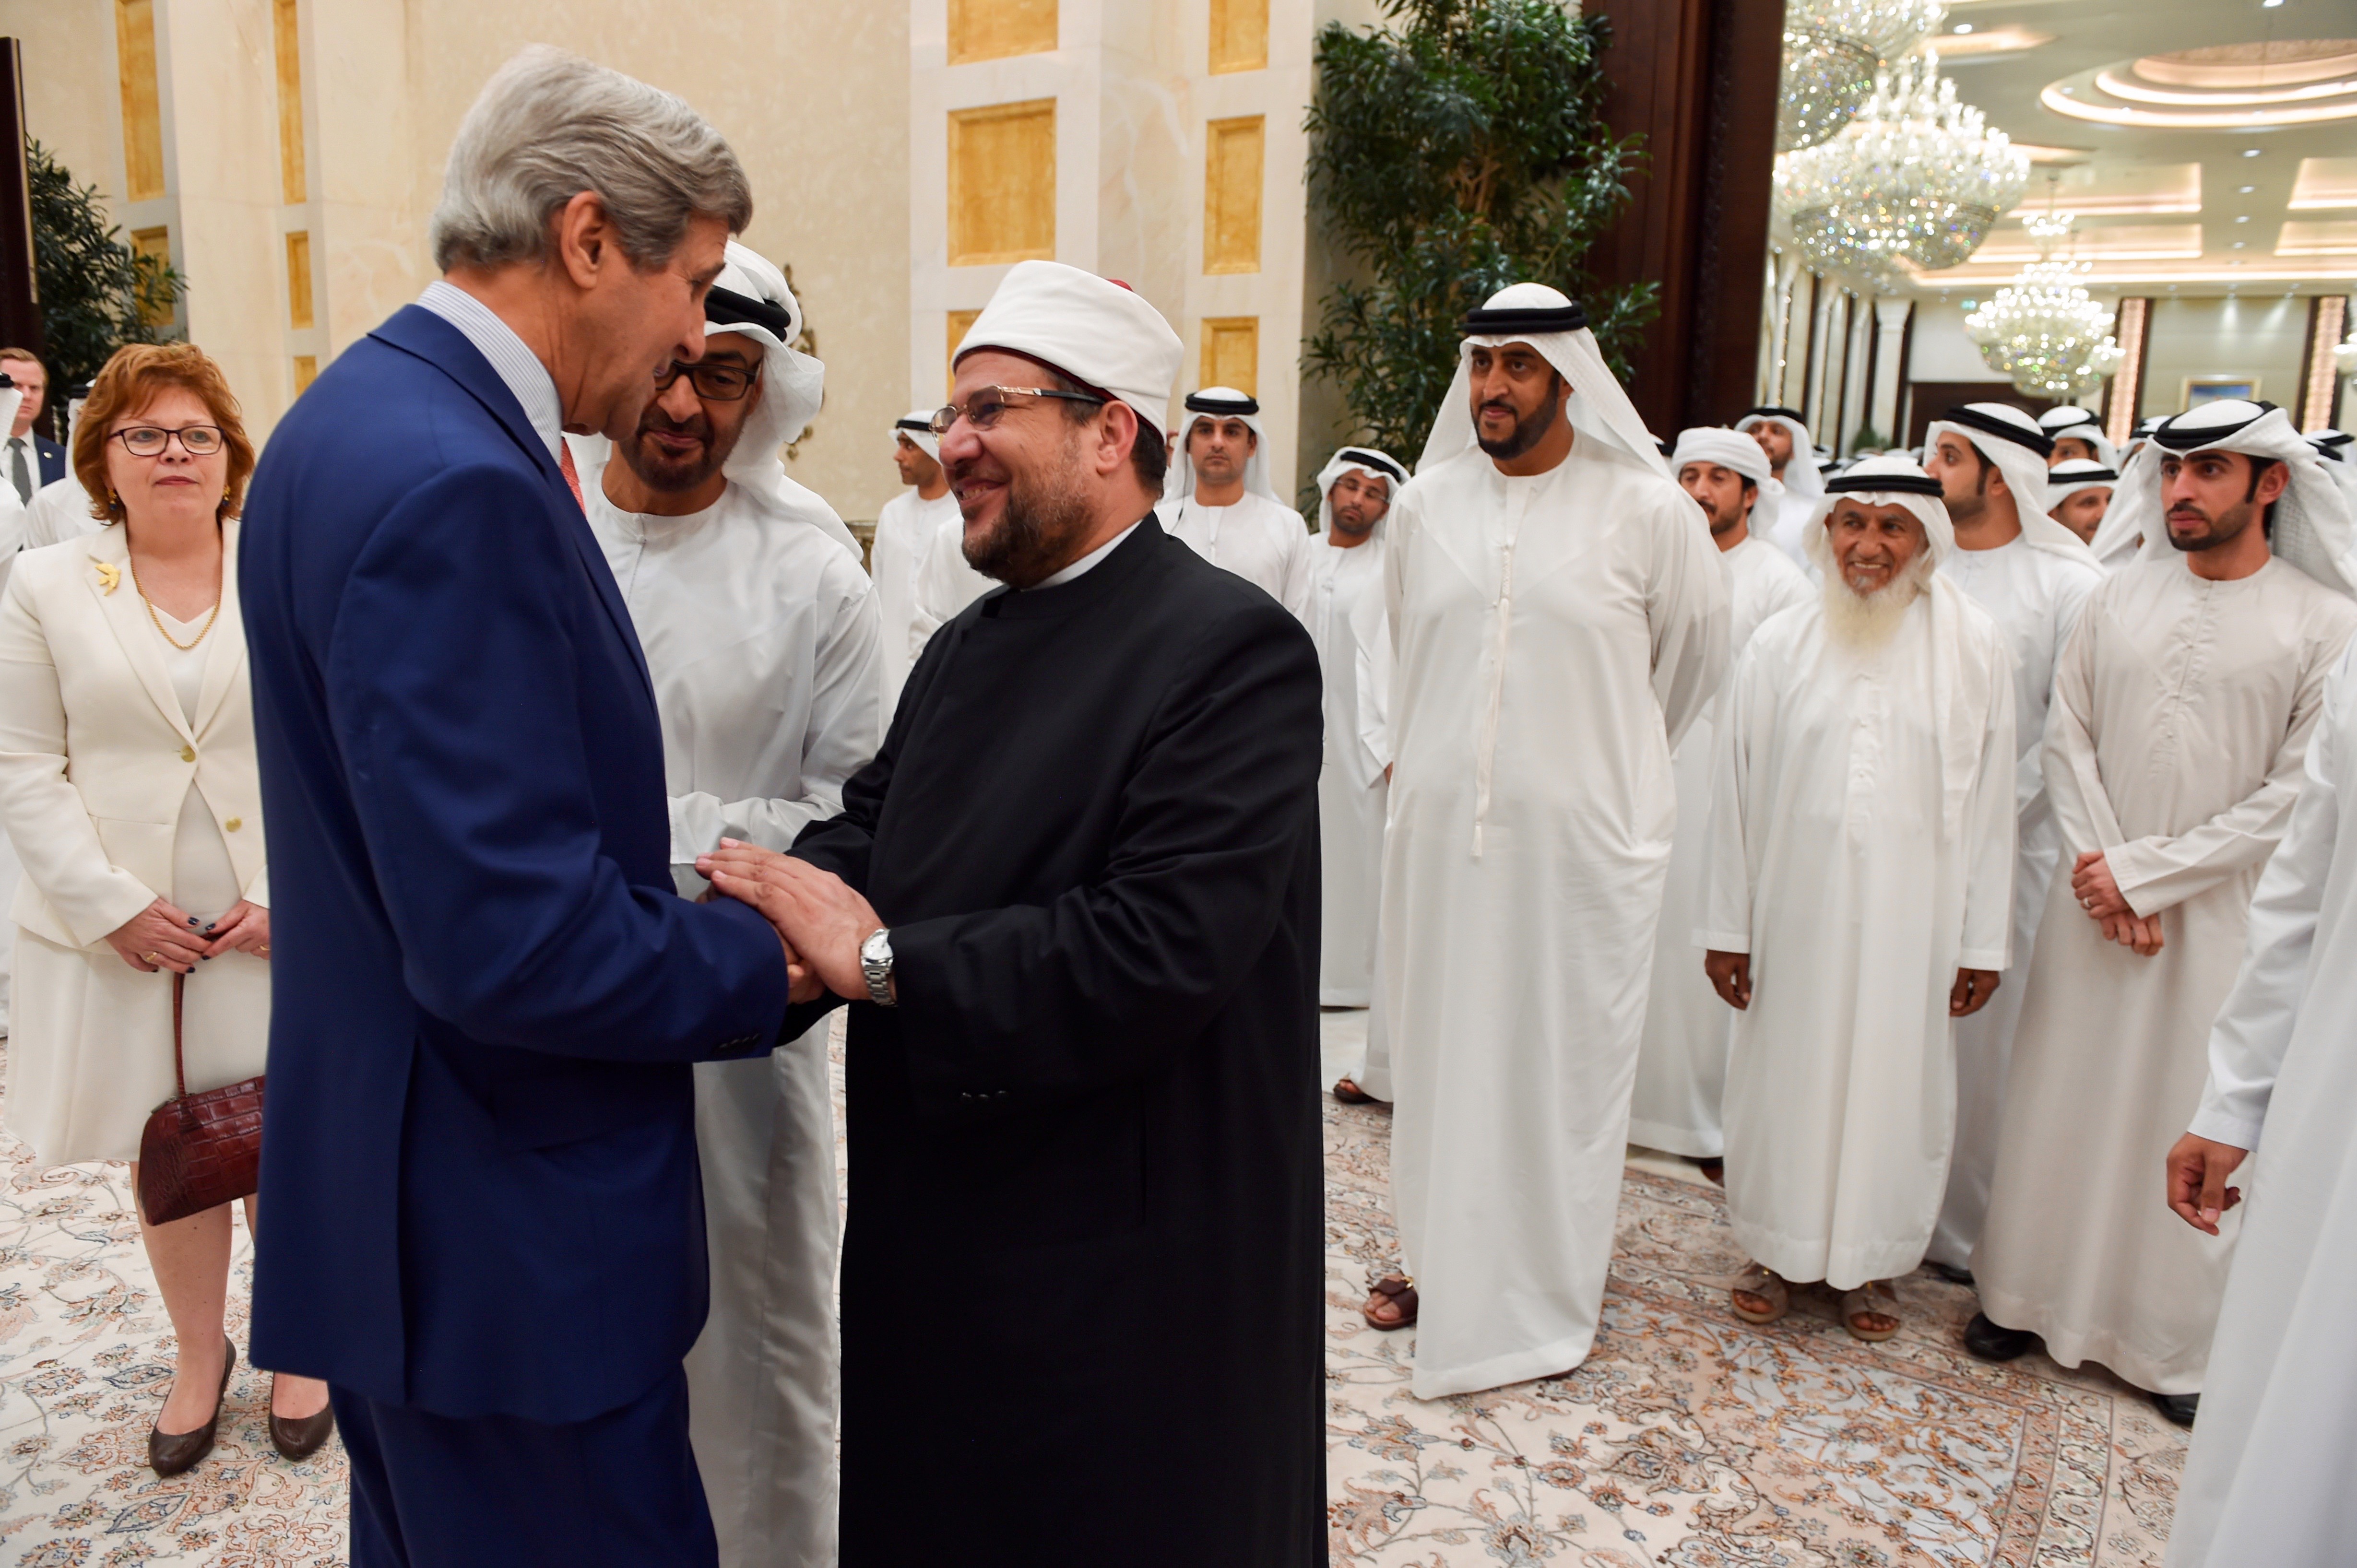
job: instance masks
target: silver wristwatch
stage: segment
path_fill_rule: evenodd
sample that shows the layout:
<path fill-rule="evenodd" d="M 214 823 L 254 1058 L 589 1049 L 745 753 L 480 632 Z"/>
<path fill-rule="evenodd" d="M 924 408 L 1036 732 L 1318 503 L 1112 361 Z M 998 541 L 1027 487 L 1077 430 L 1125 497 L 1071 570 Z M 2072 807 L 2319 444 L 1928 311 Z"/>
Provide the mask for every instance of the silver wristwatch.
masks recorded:
<path fill-rule="evenodd" d="M 865 940 L 858 951 L 864 979 L 871 1000 L 879 1006 L 894 1006 L 897 1000 L 893 985 L 893 957 L 888 929 L 880 928 Z"/>

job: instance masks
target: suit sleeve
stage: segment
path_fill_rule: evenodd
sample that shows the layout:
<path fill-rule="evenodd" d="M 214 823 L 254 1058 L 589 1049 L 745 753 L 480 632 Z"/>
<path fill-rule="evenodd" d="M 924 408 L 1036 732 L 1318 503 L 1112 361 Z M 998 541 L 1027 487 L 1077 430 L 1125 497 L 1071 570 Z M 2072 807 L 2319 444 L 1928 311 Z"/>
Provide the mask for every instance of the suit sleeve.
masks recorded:
<path fill-rule="evenodd" d="M 1049 900 L 913 922 L 892 928 L 901 1036 L 916 1093 L 940 1110 L 954 1109 L 961 1089 L 1006 1093 L 1013 1110 L 1051 1096 L 1146 1077 L 1199 1037 L 1275 937 L 1303 857 L 1316 855 L 1316 784 L 1321 758 L 1319 676 L 1314 645 L 1294 619 L 1264 604 L 1211 621 L 1157 700 L 1142 746 L 1126 777 L 1102 782 L 1120 799 L 1113 843 L 1100 875 Z M 1314 951 L 1315 931 L 1294 933 Z"/>
<path fill-rule="evenodd" d="M 788 998 L 781 949 L 770 927 L 744 905 L 687 903 L 667 889 L 633 886 L 607 854 L 590 778 L 584 714 L 652 698 L 645 691 L 583 692 L 576 640 L 599 632 L 571 618 L 601 616 L 583 558 L 541 485 L 509 467 L 483 466 L 441 473 L 387 515 L 352 564 L 322 662 L 327 701 L 349 788 L 411 989 L 425 1008 L 474 1039 L 565 1056 L 615 1060 L 697 1060 L 772 1043 Z"/>

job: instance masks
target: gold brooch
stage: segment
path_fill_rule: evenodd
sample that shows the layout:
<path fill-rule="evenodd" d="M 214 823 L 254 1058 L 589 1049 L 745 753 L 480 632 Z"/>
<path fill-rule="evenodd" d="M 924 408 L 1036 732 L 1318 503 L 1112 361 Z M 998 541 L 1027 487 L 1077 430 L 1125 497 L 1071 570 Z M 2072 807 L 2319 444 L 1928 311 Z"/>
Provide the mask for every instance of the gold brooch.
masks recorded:
<path fill-rule="evenodd" d="M 92 557 L 92 561 L 102 585 L 102 595 L 110 595 L 118 587 L 121 577 L 121 569 L 111 563 Z"/>

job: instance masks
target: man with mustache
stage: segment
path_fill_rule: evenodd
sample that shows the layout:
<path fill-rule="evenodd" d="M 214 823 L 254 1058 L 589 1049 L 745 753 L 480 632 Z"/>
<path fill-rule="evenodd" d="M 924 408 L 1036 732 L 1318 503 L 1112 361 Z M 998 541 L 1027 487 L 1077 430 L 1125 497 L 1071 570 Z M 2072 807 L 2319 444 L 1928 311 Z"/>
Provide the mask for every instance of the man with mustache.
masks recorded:
<path fill-rule="evenodd" d="M 1808 568 L 1805 542 L 1817 504 L 1824 493 L 1824 479 L 1817 464 L 1813 435 L 1797 410 L 1770 405 L 1751 409 L 1736 421 L 1733 428 L 1757 441 L 1770 462 L 1772 482 L 1769 491 L 1776 503 L 1763 511 L 1758 533 L 1783 551 L 1797 566 Z"/>
<path fill-rule="evenodd" d="M 842 814 L 804 832 L 789 857 L 735 843 L 706 859 L 716 888 L 760 908 L 833 997 L 850 1000 L 847 1090 L 859 1115 L 841 1290 L 844 1333 L 843 1562 L 875 1568 L 945 1562 L 1298 1568 L 1325 1563 L 1320 1145 L 1317 1001 L 1320 678 L 1312 639 L 1280 605 L 1160 528 L 1164 418 L 1182 346 L 1157 311 L 1121 284 L 1036 259 L 1014 266 L 961 344 L 950 404 L 934 418 L 972 564 L 1002 583 L 938 630 L 917 660 L 877 758 L 848 782 Z M 935 1455 L 920 1509 L 910 1508 L 907 1423 L 920 1410 Z M 1188 1337 L 1183 1369 L 1143 1326 L 1177 1320 Z M 958 1348 L 953 1369 L 926 1351 L 947 1332 Z"/>
<path fill-rule="evenodd" d="M 2015 761 L 2011 660 L 2001 628 L 1941 567 L 1956 544 L 1937 480 L 1906 457 L 1872 457 L 1832 480 L 1808 549 L 1824 575 L 1820 600 L 1779 615 L 1750 641 L 1730 678 L 1717 748 L 1706 894 L 1697 926 L 1709 980 L 1736 1015 L 1725 1101 L 1728 1219 L 1754 1263 L 1732 1289 L 1733 1311 L 1754 1324 L 1782 1317 L 1792 1284 L 1824 1281 L 1842 1293 L 1842 1323 L 1858 1339 L 1888 1340 L 1902 1326 L 1892 1282 L 1921 1262 L 1942 1205 L 1956 1090 L 1952 1022 L 1986 1007 L 2008 961 Z"/>
<path fill-rule="evenodd" d="M 2169 1419 L 2190 1424 L 2202 1387 L 2239 1215 L 2207 1235 L 2183 1225 L 2158 1200 L 2156 1176 L 2202 1096 L 2210 1029 L 2238 972 L 2254 887 L 2291 817 L 2328 676 L 2357 623 L 2357 528 L 2341 494 L 2280 409 L 2228 399 L 2168 420 L 2115 498 L 2113 521 L 2142 531 L 2142 551 L 2092 591 L 2057 668 L 2043 768 L 2063 845 L 2029 970 L 2003 1112 L 1986 1224 L 1972 1261 L 1983 1306 L 1965 1332 L 1966 1349 L 1988 1360 L 2012 1359 L 2039 1341 L 2065 1367 L 2093 1359 L 2149 1394 Z"/>
<path fill-rule="evenodd" d="M 705 352 L 693 365 L 670 364 L 628 440 L 569 436 L 588 517 L 645 654 L 662 733 L 673 885 L 691 899 L 706 890 L 693 864 L 726 836 L 783 849 L 804 825 L 839 811 L 845 780 L 874 754 L 883 732 L 877 597 L 832 509 L 785 476 L 778 454 L 818 410 L 824 368 L 795 349 L 800 309 L 780 270 L 733 241 L 706 303 Z M 691 1434 L 726 1568 L 830 1568 L 834 1561 L 835 1353 L 833 1290 L 838 1217 L 830 1072 L 823 1024 L 768 1055 L 695 1065 L 695 1121 L 711 1274 L 711 1311 L 687 1361 Z"/>
<path fill-rule="evenodd" d="M 1387 519 L 1386 589 L 1395 650 L 1392 693 L 1394 755 L 1372 1017 L 1389 1050 L 1394 1108 L 1392 1184 L 1403 1271 L 1373 1280 L 1362 1314 L 1378 1329 L 1419 1321 L 1412 1388 L 1422 1399 L 1565 1372 L 1586 1359 L 1598 1328 L 1625 1153 L 1630 1101 L 1675 809 L 1670 752 L 1717 690 L 1726 668 L 1729 588 L 1706 525 L 1604 361 L 1579 306 L 1551 286 L 1521 283 L 1467 316 L 1459 363 L 1421 458 Z"/>
<path fill-rule="evenodd" d="M 1188 416 L 1178 432 L 1161 513 L 1168 532 L 1193 546 L 1206 559 L 1251 581 L 1300 616 L 1308 613 L 1313 543 L 1298 512 L 1277 497 L 1268 478 L 1265 438 L 1257 399 L 1233 388 L 1212 386 L 1190 394 L 1183 401 Z"/>

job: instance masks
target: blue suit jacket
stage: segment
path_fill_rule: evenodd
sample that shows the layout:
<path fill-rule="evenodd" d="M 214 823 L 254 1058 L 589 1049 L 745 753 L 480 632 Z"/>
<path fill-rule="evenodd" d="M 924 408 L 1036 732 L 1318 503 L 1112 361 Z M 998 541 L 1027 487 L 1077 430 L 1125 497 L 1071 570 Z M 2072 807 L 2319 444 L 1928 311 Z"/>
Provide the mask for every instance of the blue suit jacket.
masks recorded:
<path fill-rule="evenodd" d="M 602 554 L 553 459 L 495 371 L 455 328 L 413 306 L 342 354 L 275 428 L 247 499 L 241 562 L 273 896 L 274 994 L 252 1344 L 255 1362 L 440 1413 L 577 1421 L 632 1400 L 680 1362 L 705 1319 L 706 1272 L 690 1064 L 773 1046 L 788 1001 L 780 946 L 769 926 L 741 904 L 688 904 L 673 892 L 662 741 L 643 657 Z"/>
<path fill-rule="evenodd" d="M 66 456 L 63 446 L 35 433 L 32 436 L 33 447 L 38 459 L 37 487 L 48 485 L 64 477 L 66 470 Z"/>

